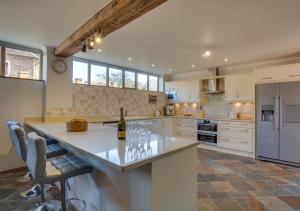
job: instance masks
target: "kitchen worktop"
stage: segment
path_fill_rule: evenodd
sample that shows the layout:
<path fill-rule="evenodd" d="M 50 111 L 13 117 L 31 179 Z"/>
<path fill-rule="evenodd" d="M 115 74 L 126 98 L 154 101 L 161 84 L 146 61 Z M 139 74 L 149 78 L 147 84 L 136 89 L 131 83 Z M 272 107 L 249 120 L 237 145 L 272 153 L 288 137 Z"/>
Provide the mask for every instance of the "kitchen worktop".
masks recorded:
<path fill-rule="evenodd" d="M 117 128 L 90 123 L 89 126 L 88 131 L 84 132 L 66 132 L 66 127 L 65 123 L 61 123 L 27 122 L 26 125 L 39 132 L 55 139 L 65 146 L 69 146 L 71 150 L 82 153 L 91 159 L 104 162 L 122 171 L 125 171 L 145 165 L 153 161 L 188 148 L 194 147 L 199 144 L 197 141 L 171 137 L 166 137 L 155 134 L 134 140 L 121 141 L 117 139 Z"/>
<path fill-rule="evenodd" d="M 176 115 L 171 117 L 178 118 L 193 119 L 210 120 L 225 121 L 242 122 L 256 123 L 254 119 L 231 119 L 225 116 L 204 116 L 206 117 L 200 116 L 188 116 L 180 115 Z"/>

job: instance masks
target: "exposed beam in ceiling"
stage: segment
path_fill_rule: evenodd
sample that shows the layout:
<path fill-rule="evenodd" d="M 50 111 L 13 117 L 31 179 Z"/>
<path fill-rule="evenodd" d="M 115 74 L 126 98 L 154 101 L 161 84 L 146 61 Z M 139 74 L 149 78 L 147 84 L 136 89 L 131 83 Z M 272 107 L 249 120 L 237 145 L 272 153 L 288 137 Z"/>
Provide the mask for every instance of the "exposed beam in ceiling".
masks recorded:
<path fill-rule="evenodd" d="M 78 29 L 64 40 L 60 45 L 56 47 L 55 52 L 55 56 L 67 57 L 71 56 L 76 53 L 80 51 L 82 47 L 82 42 L 88 38 L 91 34 L 93 32 L 101 29 L 101 33 L 102 37 L 104 37 L 129 23 L 151 10 L 155 8 L 168 0 L 114 0 L 109 3 Z"/>

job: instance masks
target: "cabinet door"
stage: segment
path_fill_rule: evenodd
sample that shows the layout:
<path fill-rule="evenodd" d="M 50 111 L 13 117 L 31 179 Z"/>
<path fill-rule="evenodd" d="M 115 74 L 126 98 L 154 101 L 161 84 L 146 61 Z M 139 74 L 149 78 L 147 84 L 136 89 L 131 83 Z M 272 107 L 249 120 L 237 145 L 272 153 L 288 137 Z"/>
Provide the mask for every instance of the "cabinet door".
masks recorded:
<path fill-rule="evenodd" d="M 236 90 L 237 100 L 240 101 L 255 101 L 255 89 L 254 74 L 251 73 L 247 74 L 249 73 L 245 74 L 237 75 L 236 80 Z"/>
<path fill-rule="evenodd" d="M 225 102 L 232 102 L 237 100 L 236 82 L 236 78 L 235 75 L 230 75 L 225 77 Z"/>

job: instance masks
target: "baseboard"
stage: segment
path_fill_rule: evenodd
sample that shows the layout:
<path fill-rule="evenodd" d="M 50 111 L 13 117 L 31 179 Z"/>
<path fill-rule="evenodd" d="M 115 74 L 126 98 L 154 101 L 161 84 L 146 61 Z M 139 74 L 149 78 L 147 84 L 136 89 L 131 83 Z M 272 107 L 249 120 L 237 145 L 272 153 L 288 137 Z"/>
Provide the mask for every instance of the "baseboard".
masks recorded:
<path fill-rule="evenodd" d="M 215 146 L 205 144 L 202 144 L 198 145 L 198 148 L 206 149 L 220 152 L 231 154 L 239 156 L 251 158 L 255 159 L 255 155 L 254 153 L 250 153 L 236 150 L 227 149 Z"/>
<path fill-rule="evenodd" d="M 25 166 L 21 167 L 18 167 L 13 169 L 9 169 L 0 171 L 0 176 L 2 174 L 13 173 L 17 173 L 25 171 L 26 171 L 29 169 Z"/>

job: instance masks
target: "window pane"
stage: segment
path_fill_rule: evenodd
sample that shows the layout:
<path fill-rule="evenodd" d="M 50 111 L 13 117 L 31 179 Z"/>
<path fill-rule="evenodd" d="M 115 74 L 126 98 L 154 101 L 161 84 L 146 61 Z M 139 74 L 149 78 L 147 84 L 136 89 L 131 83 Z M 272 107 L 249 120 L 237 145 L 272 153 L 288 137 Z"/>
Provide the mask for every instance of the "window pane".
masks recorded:
<path fill-rule="evenodd" d="M 135 88 L 135 72 L 127 71 L 125 71 L 125 88 Z"/>
<path fill-rule="evenodd" d="M 141 90 L 147 90 L 147 84 L 148 78 L 146 74 L 144 74 L 138 73 L 138 89 Z"/>
<path fill-rule="evenodd" d="M 156 76 L 149 76 L 149 91 L 158 91 L 158 77 Z"/>
<path fill-rule="evenodd" d="M 91 85 L 107 86 L 106 85 L 107 69 L 105 66 L 93 65 L 91 65 Z"/>
<path fill-rule="evenodd" d="M 8 48 L 6 48 L 5 72 L 5 76 L 8 77 L 13 77 L 29 79 L 34 79 L 39 80 L 40 78 L 40 61 L 41 55 L 37 53 L 27 52 L 29 51 L 24 51 Z"/>
<path fill-rule="evenodd" d="M 78 84 L 88 84 L 88 64 L 86 63 L 75 61 L 73 61 L 73 83 Z"/>
<path fill-rule="evenodd" d="M 122 88 L 122 70 L 113 68 L 109 68 L 109 86 L 112 87 Z"/>

